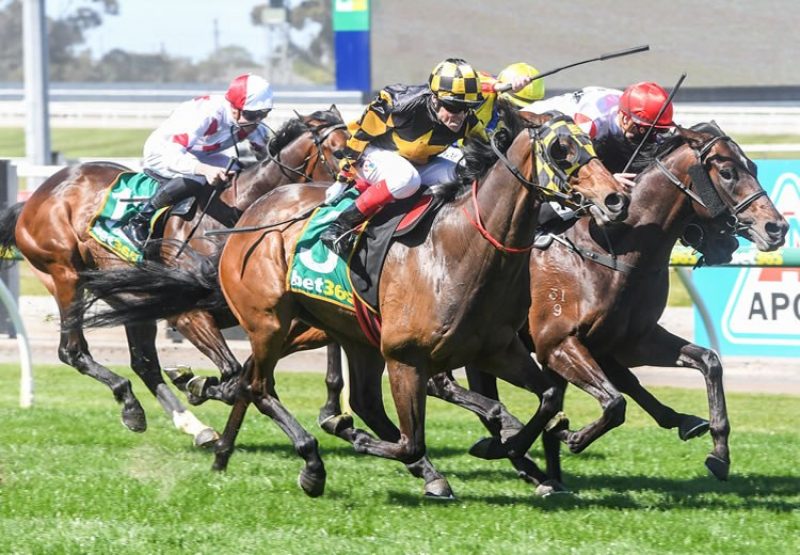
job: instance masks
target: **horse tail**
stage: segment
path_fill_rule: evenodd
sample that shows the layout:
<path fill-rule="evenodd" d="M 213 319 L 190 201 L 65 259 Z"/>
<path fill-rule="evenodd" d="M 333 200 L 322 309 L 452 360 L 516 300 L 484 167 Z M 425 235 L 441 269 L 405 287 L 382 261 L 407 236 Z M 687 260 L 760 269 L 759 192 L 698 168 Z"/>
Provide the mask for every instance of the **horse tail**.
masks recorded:
<path fill-rule="evenodd" d="M 20 202 L 3 209 L 0 213 L 0 251 L 4 251 L 11 248 L 16 247 L 15 228 L 25 202 Z"/>
<path fill-rule="evenodd" d="M 148 322 L 171 317 L 192 310 L 216 311 L 228 308 L 218 281 L 217 264 L 221 252 L 204 257 L 188 249 L 183 253 L 190 261 L 189 265 L 182 261 L 181 267 L 170 266 L 154 261 L 145 261 L 136 266 L 120 269 L 83 271 L 80 275 L 88 294 L 73 303 L 63 324 L 64 329 L 102 327 Z M 89 312 L 99 301 L 105 301 L 108 305 Z"/>

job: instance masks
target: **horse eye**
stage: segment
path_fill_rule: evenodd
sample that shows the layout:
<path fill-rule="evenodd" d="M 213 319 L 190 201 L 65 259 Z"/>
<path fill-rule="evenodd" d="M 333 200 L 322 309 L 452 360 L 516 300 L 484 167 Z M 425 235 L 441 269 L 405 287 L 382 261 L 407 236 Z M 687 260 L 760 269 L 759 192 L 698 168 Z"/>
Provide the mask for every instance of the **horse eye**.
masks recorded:
<path fill-rule="evenodd" d="M 735 177 L 735 173 L 732 169 L 728 168 L 722 168 L 719 173 L 721 178 L 727 181 L 731 180 Z"/>

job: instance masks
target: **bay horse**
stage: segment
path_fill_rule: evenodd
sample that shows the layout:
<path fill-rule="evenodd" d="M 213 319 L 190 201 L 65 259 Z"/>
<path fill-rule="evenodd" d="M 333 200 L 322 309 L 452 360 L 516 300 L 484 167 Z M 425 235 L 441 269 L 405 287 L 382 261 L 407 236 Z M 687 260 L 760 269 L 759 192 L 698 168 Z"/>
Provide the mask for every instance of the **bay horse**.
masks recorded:
<path fill-rule="evenodd" d="M 730 463 L 728 440 L 730 430 L 722 381 L 722 365 L 718 354 L 671 333 L 657 323 L 667 303 L 669 259 L 672 247 L 689 225 L 703 224 L 710 230 L 707 248 L 710 263 L 727 261 L 737 246 L 734 232 L 750 240 L 762 251 L 773 251 L 782 245 L 789 227 L 756 178 L 755 167 L 734 141 L 713 123 L 678 130 L 678 136 L 662 147 L 661 154 L 636 178 L 627 219 L 601 227 L 582 219 L 544 250 L 533 249 L 530 258 L 530 292 L 532 301 L 528 316 L 528 329 L 538 361 L 557 376 L 560 390 L 568 381 L 596 398 L 602 407 L 601 417 L 575 432 L 564 428 L 555 433 L 575 454 L 584 450 L 594 441 L 624 421 L 626 404 L 623 394 L 631 396 L 662 428 L 678 428 L 679 438 L 686 440 L 710 429 L 714 447 L 704 463 L 713 476 L 723 481 L 728 478 Z M 699 369 L 706 383 L 710 420 L 679 413 L 662 404 L 643 387 L 629 368 L 643 365 Z M 533 434 L 480 441 L 472 451 L 486 458 L 500 458 L 529 448 Z M 497 399 L 495 378 L 472 364 L 467 366 L 470 388 Z M 550 445 L 548 476 L 560 480 L 557 443 Z"/>
<path fill-rule="evenodd" d="M 596 158 L 581 158 L 589 139 L 563 117 L 528 115 L 525 120 L 509 111 L 502 116 L 510 144 L 505 155 L 497 147 L 475 175 L 471 194 L 462 194 L 441 209 L 424 230 L 390 246 L 381 277 L 379 307 L 383 321 L 380 349 L 371 345 L 351 312 L 334 305 L 292 293 L 285 288 L 288 263 L 305 221 L 295 216 L 322 202 L 325 189 L 313 185 L 282 187 L 259 199 L 243 214 L 234 233 L 224 245 L 218 268 L 219 282 L 228 304 L 249 337 L 253 351 L 252 363 L 244 374 L 247 378 L 216 448 L 215 468 L 226 468 L 245 410 L 251 402 L 286 433 L 305 462 L 298 484 L 310 497 L 323 494 L 326 474 L 316 441 L 281 403 L 275 391 L 274 368 L 295 317 L 326 332 L 349 356 L 367 368 L 382 367 L 381 358 L 385 360 L 401 433 L 391 440 L 377 439 L 364 430 L 352 429 L 349 437 L 356 451 L 412 464 L 426 456 L 424 431 L 426 384 L 431 376 L 479 359 L 508 380 L 529 387 L 540 395 L 541 405 L 523 429 L 536 436 L 554 414 L 558 391 L 532 367 L 532 360 L 515 333 L 524 321 L 528 295 L 528 249 L 534 236 L 542 195 L 538 171 L 560 167 L 570 168 L 564 186 L 581 194 L 607 220 L 624 218 L 628 199 L 619 184 Z M 543 148 L 542 138 L 555 132 L 558 123 L 564 124 L 555 148 L 548 151 L 547 169 L 536 158 Z M 433 495 L 452 495 L 449 485 L 443 478 Z"/>
<path fill-rule="evenodd" d="M 103 193 L 126 168 L 115 163 L 93 162 L 62 169 L 44 182 L 27 201 L 7 208 L 0 217 L 0 247 L 16 246 L 57 302 L 62 324 L 74 302 L 82 297 L 85 288 L 80 273 L 91 268 L 125 268 L 127 263 L 110 254 L 88 234 L 88 224 L 99 209 Z M 333 105 L 330 109 L 288 121 L 271 141 L 267 158 L 240 173 L 232 186 L 219 196 L 223 203 L 242 211 L 260 196 L 281 184 L 294 181 L 334 179 L 336 170 L 333 154 L 343 148 L 349 135 L 338 111 Z M 213 428 L 201 423 L 177 398 L 163 380 L 155 346 L 156 330 L 155 320 L 125 323 L 132 368 L 156 397 L 177 428 L 193 436 L 196 445 L 209 445 L 219 438 Z M 61 328 L 59 351 L 60 360 L 109 387 L 122 407 L 122 422 L 129 430 L 140 432 L 146 429 L 146 415 L 132 390 L 130 382 L 95 361 L 90 354 L 79 320 Z M 186 310 L 169 320 L 187 339 L 211 359 L 224 376 L 237 375 L 241 367 L 224 340 L 219 328 L 235 324 L 235 320 L 225 311 Z M 202 236 L 203 231 L 223 228 L 222 224 L 211 218 L 202 218 L 199 212 L 191 222 L 173 217 L 166 223 L 160 257 L 169 266 L 180 266 L 185 260 L 175 260 L 174 244 L 185 241 L 195 226 L 199 233 L 191 237 L 191 246 L 199 252 L 214 248 L 213 242 Z"/>

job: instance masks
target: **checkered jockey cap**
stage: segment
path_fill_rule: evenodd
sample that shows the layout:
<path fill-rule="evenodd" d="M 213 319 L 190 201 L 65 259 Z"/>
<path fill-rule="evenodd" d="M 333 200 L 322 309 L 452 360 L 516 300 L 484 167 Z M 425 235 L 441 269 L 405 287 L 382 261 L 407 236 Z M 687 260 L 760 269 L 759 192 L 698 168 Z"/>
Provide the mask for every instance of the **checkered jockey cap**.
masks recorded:
<path fill-rule="evenodd" d="M 464 60 L 456 58 L 448 58 L 436 66 L 430 75 L 429 84 L 431 89 L 439 99 L 454 102 L 459 102 L 474 107 L 483 102 L 483 98 L 480 88 L 480 82 L 477 72 Z"/>

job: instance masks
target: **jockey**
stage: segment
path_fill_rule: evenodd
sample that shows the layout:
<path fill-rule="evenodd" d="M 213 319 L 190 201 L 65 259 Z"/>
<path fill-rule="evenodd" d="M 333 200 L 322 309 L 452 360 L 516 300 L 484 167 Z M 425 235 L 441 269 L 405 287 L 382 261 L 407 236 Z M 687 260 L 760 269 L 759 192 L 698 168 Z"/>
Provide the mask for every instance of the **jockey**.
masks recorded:
<path fill-rule="evenodd" d="M 502 99 L 518 109 L 525 108 L 533 102 L 544 98 L 545 88 L 543 79 L 531 80 L 540 73 L 536 68 L 526 63 L 520 62 L 511 64 L 502 70 L 496 77 L 486 72 L 479 73 L 484 101 L 474 112 L 483 125 L 487 132 L 494 130 L 497 125 L 499 115 L 497 108 L 498 99 Z M 511 84 L 512 88 L 507 91 L 497 92 L 498 88 L 506 84 Z"/>
<path fill-rule="evenodd" d="M 483 126 L 473 111 L 483 102 L 479 74 L 462 59 L 449 58 L 437 65 L 432 72 L 427 85 L 392 85 L 382 89 L 357 122 L 350 124 L 351 135 L 339 164 L 340 172 L 336 183 L 326 192 L 326 202 L 332 204 L 357 177 L 369 184 L 352 205 L 340 214 L 321 235 L 320 240 L 343 258 L 351 250 L 355 237 L 350 231 L 393 201 L 410 197 L 422 186 L 455 180 L 457 161 L 462 155 L 452 144 L 468 136 L 485 137 Z"/>
<path fill-rule="evenodd" d="M 266 151 L 267 129 L 261 124 L 273 107 L 273 92 L 269 83 L 258 75 L 244 74 L 233 79 L 225 95 L 207 95 L 182 103 L 149 137 L 144 146 L 143 168 L 145 173 L 162 183 L 156 193 L 122 230 L 139 246 L 148 239 L 150 220 L 156 211 L 197 194 L 204 185 L 228 181 L 225 171 L 230 158 L 222 152 L 247 138 L 256 154 Z"/>
<path fill-rule="evenodd" d="M 621 173 L 649 128 L 654 127 L 647 144 L 640 154 L 643 161 L 652 155 L 653 147 L 660 143 L 674 127 L 672 103 L 665 105 L 669 95 L 661 86 L 653 82 L 640 82 L 627 87 L 624 91 L 599 87 L 587 87 L 574 92 L 531 103 L 524 110 L 539 113 L 557 110 L 573 118 L 578 126 L 591 137 L 595 149 L 599 158 L 619 182 L 626 186 L 633 186 L 635 173 Z M 551 202 L 543 204 L 539 216 L 539 221 L 543 228 L 557 232 L 563 228 L 561 221 L 570 223 L 575 215 L 571 211 Z"/>
<path fill-rule="evenodd" d="M 590 87 L 530 104 L 524 110 L 539 113 L 556 110 L 572 117 L 575 121 L 591 138 L 599 158 L 618 180 L 632 186 L 631 174 L 619 174 L 642 139 L 651 125 L 654 129 L 650 137 L 650 143 L 659 143 L 666 133 L 674 129 L 675 125 L 672 120 L 673 108 L 671 101 L 656 120 L 669 95 L 661 86 L 653 82 L 641 82 L 627 87 L 624 91 L 598 87 Z"/>

